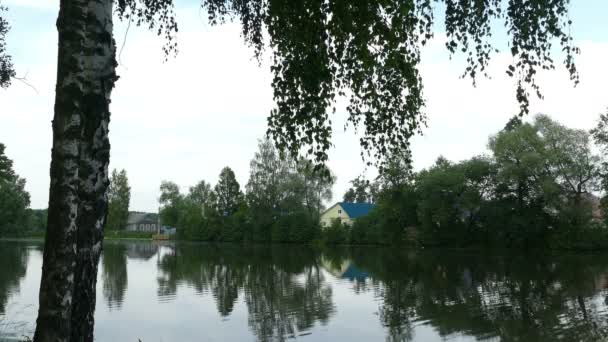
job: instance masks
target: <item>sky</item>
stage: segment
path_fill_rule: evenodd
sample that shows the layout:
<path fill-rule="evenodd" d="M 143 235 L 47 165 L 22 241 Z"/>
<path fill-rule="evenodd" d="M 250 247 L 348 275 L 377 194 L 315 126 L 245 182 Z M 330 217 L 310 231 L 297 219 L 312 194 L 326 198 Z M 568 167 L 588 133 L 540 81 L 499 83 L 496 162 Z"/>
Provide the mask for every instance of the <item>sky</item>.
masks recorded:
<path fill-rule="evenodd" d="M 266 119 L 273 106 L 270 66 L 268 55 L 259 64 L 253 57 L 253 51 L 243 44 L 238 23 L 210 27 L 194 0 L 176 0 L 177 8 L 179 54 L 165 62 L 161 51 L 163 40 L 145 29 L 132 26 L 128 31 L 125 23 L 116 22 L 115 36 L 120 52 L 118 73 L 120 77 L 112 96 L 110 135 L 112 147 L 110 168 L 127 170 L 131 187 L 131 210 L 156 211 L 158 207 L 159 186 L 162 180 L 175 181 L 184 191 L 202 179 L 215 185 L 221 168 L 230 165 L 243 189 L 249 176 L 249 164 L 266 129 Z M 56 17 L 60 0 L 0 0 L 9 10 L 7 17 L 12 27 L 8 37 L 8 51 L 13 57 L 18 76 L 27 78 L 27 84 L 17 80 L 6 90 L 0 89 L 0 139 L 18 174 L 27 180 L 26 190 L 30 192 L 32 208 L 47 208 L 57 50 Z M 514 81 L 505 74 L 506 67 L 512 59 L 505 44 L 498 45 L 502 52 L 495 54 L 489 69 L 490 79 L 479 79 L 475 88 L 470 80 L 460 78 L 465 66 L 459 57 L 451 58 L 444 47 L 445 36 L 439 24 L 435 37 L 423 51 L 421 68 L 427 105 L 424 109 L 428 119 L 423 135 L 413 138 L 414 169 L 429 167 L 441 154 L 454 162 L 487 152 L 487 138 L 502 128 L 509 118 L 518 112 Z M 539 80 L 544 96 L 544 100 L 532 99 L 531 113 L 543 113 L 568 126 L 584 129 L 591 129 L 601 113 L 608 109 L 608 24 L 605 20 L 608 4 L 606 0 L 571 1 L 570 14 L 574 39 L 581 52 L 576 61 L 580 74 L 580 83 L 575 89 L 562 65 L 553 71 L 540 73 Z M 338 201 L 347 188 L 350 180 L 363 173 L 369 177 L 376 176 L 376 169 L 366 168 L 361 158 L 357 135 L 352 129 L 344 130 L 347 114 L 341 100 L 332 119 L 334 126 L 333 144 L 328 164 L 337 177 L 333 201 Z"/>

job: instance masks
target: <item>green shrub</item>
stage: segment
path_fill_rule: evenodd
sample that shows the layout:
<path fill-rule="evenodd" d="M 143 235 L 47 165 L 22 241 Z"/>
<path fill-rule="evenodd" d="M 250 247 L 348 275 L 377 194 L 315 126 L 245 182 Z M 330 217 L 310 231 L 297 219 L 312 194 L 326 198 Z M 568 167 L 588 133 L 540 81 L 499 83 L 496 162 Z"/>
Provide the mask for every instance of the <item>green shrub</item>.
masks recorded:
<path fill-rule="evenodd" d="M 328 244 L 342 244 L 347 243 L 350 235 L 350 227 L 342 222 L 338 219 L 334 219 L 329 227 L 325 227 L 322 231 L 322 241 Z"/>

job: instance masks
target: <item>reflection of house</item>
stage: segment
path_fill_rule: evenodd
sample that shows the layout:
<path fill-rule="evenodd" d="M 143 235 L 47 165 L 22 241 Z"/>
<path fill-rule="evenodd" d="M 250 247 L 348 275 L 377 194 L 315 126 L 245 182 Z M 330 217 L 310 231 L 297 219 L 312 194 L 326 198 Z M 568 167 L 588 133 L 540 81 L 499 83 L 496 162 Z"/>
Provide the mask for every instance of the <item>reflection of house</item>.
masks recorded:
<path fill-rule="evenodd" d="M 338 202 L 324 212 L 321 216 L 320 222 L 322 227 L 329 227 L 334 220 L 338 220 L 348 225 L 352 225 L 352 224 L 357 218 L 368 215 L 371 210 L 376 206 L 370 203 L 360 203 Z"/>
<path fill-rule="evenodd" d="M 160 234 L 165 235 L 171 236 L 176 234 L 176 229 L 175 227 L 165 226 L 161 226 L 160 230 Z"/>
<path fill-rule="evenodd" d="M 159 248 L 157 244 L 153 243 L 143 242 L 134 242 L 128 244 L 126 254 L 129 259 L 136 259 L 147 260 L 153 257 L 157 253 Z"/>
<path fill-rule="evenodd" d="M 136 212 L 129 212 L 129 214 L 126 229 L 128 231 L 156 232 L 157 232 L 158 228 L 158 215 L 154 213 Z"/>
<path fill-rule="evenodd" d="M 356 281 L 361 282 L 366 280 L 369 276 L 369 274 L 355 266 L 350 260 L 344 260 L 338 264 L 333 264 L 328 260 L 322 257 L 321 263 L 322 267 L 328 272 L 337 278 L 342 279 L 347 279 L 351 281 Z"/>

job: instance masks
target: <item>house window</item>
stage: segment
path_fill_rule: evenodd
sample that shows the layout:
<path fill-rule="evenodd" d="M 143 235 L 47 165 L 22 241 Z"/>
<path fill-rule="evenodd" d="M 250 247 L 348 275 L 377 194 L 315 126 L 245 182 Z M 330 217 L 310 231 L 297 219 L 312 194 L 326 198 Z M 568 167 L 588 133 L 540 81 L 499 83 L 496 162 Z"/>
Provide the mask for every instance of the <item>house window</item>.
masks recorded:
<path fill-rule="evenodd" d="M 338 210 L 338 214 L 342 214 L 342 210 Z"/>

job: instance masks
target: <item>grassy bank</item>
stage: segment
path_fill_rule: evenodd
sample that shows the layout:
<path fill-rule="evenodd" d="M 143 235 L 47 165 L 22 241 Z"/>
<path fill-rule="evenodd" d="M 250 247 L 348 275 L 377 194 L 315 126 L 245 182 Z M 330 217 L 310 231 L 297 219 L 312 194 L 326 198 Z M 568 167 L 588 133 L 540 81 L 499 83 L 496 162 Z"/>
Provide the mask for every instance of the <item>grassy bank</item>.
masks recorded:
<path fill-rule="evenodd" d="M 104 234 L 104 238 L 107 240 L 130 239 L 138 239 L 151 240 L 154 233 L 149 232 L 127 231 L 106 231 Z"/>
<path fill-rule="evenodd" d="M 110 240 L 120 240 L 127 239 L 146 240 L 150 240 L 154 234 L 149 232 L 123 231 L 106 231 L 103 239 Z M 43 240 L 45 238 L 46 232 L 41 230 L 39 231 L 23 232 L 22 234 L 1 236 L 0 238 L 5 239 L 39 239 Z"/>
<path fill-rule="evenodd" d="M 518 250 L 525 250 L 529 249 L 553 251 L 608 251 L 608 227 L 603 224 L 596 223 L 583 228 L 573 229 L 545 229 L 543 234 L 527 239 L 517 234 L 501 235 L 491 231 L 463 234 L 453 234 L 446 238 L 441 239 L 431 233 L 422 231 L 412 227 L 400 234 L 388 234 L 382 229 L 373 225 L 364 225 L 360 222 L 354 226 L 336 225 L 322 229 L 318 227 L 312 230 L 316 232 L 311 239 L 278 239 L 274 236 L 267 240 L 241 239 L 223 239 L 220 233 L 215 239 L 194 239 L 182 236 L 175 236 L 170 239 L 188 242 L 233 243 L 242 244 L 265 244 L 269 243 L 310 245 L 318 247 L 341 246 L 388 246 L 408 248 L 436 248 L 443 249 L 458 248 Z M 154 234 L 150 232 L 118 231 L 105 231 L 105 240 L 151 240 Z M 16 235 L 4 235 L 0 239 L 37 240 L 43 240 L 45 236 L 45 231 L 31 231 Z"/>

